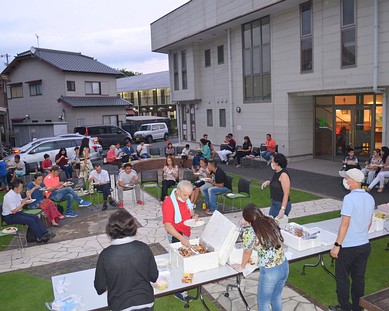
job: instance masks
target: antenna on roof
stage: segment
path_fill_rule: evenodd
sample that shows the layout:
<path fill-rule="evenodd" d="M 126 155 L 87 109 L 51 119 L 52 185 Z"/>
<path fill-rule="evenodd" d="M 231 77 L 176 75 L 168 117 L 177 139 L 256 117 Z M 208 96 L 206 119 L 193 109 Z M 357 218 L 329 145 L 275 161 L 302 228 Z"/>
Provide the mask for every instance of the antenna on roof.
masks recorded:
<path fill-rule="evenodd" d="M 39 37 L 36 33 L 35 35 L 37 40 L 37 44 L 38 48 L 40 47 L 39 42 Z"/>

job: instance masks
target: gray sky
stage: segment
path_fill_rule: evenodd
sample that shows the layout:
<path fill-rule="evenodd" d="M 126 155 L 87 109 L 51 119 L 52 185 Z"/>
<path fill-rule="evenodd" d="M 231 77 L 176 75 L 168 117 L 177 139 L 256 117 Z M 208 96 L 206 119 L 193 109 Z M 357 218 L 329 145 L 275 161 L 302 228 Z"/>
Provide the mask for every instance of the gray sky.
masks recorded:
<path fill-rule="evenodd" d="M 168 70 L 167 55 L 151 52 L 150 23 L 154 21 L 188 1 L 189 0 L 113 0 L 109 1 L 97 0 L 64 0 L 60 1 L 50 0 L 23 0 L 13 1 L 9 0 L 1 2 L 0 27 L 0 55 L 11 54 L 10 62 L 16 54 L 29 50 L 31 46 L 37 46 L 36 33 L 39 37 L 40 48 L 45 48 L 78 52 L 95 58 L 99 61 L 114 68 L 125 68 L 131 71 L 146 73 Z M 0 73 L 4 68 L 5 56 L 0 61 Z"/>

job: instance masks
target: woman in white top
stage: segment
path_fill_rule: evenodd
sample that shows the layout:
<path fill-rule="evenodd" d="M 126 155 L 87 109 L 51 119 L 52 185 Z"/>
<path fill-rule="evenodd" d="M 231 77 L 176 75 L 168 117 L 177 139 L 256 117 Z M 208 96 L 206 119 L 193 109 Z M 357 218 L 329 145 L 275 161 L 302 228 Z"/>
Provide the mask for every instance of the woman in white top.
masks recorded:
<path fill-rule="evenodd" d="M 195 205 L 197 202 L 201 191 L 200 189 L 205 183 L 206 182 L 201 179 L 206 178 L 211 178 L 211 174 L 208 168 L 208 161 L 205 157 L 200 160 L 200 167 L 196 174 L 197 175 L 198 173 L 199 180 L 195 182 L 193 191 L 191 197 L 191 202 Z"/>
<path fill-rule="evenodd" d="M 161 202 L 163 201 L 168 194 L 168 188 L 173 187 L 176 183 L 178 179 L 179 175 L 179 170 L 177 165 L 175 165 L 174 158 L 175 157 L 169 156 L 166 159 L 165 165 L 162 172 L 163 179 L 162 184 L 161 198 Z"/>

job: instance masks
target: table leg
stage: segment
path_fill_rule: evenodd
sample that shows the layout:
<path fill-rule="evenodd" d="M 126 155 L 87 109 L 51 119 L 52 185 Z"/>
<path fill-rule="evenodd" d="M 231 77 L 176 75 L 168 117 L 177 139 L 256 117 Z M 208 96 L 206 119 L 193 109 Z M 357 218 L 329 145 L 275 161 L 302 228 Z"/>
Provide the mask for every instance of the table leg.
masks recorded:
<path fill-rule="evenodd" d="M 245 305 L 247 311 L 251 310 L 242 292 L 240 287 L 241 281 L 241 274 L 240 274 L 236 276 L 236 283 L 234 284 L 228 284 L 226 287 L 226 293 L 223 295 L 228 298 L 229 296 L 229 289 L 236 288 L 238 289 L 238 292 L 242 300 Z"/>
<path fill-rule="evenodd" d="M 202 292 L 202 287 L 200 286 L 197 287 L 196 295 L 195 297 L 189 296 L 188 295 L 187 301 L 184 305 L 184 308 L 189 308 L 189 301 L 192 300 L 196 300 L 200 298 L 201 301 L 206 311 L 210 311 L 208 307 L 205 302 Z"/>
<path fill-rule="evenodd" d="M 335 279 L 335 275 L 330 271 L 329 271 L 325 265 L 323 258 L 323 254 L 319 254 L 318 257 L 318 261 L 314 264 L 304 264 L 302 270 L 301 275 L 305 275 L 305 268 L 308 267 L 316 267 L 320 264 L 326 273 L 332 277 L 334 279 Z"/>

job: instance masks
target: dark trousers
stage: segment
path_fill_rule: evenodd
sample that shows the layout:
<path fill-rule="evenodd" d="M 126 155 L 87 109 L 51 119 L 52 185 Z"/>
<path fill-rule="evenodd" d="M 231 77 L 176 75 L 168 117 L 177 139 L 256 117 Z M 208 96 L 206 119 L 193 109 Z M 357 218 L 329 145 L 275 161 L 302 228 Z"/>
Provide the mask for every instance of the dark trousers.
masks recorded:
<path fill-rule="evenodd" d="M 173 180 L 163 180 L 162 183 L 161 197 L 161 201 L 163 201 L 168 194 L 168 188 L 172 187 L 177 183 Z"/>
<path fill-rule="evenodd" d="M 237 164 L 241 164 L 241 158 L 246 156 L 249 155 L 250 155 L 251 151 L 237 151 L 236 155 L 237 163 Z"/>
<path fill-rule="evenodd" d="M 28 225 L 36 236 L 37 238 L 41 239 L 41 238 L 44 234 L 48 233 L 45 227 L 41 221 L 38 216 L 24 213 L 22 212 L 18 212 L 18 213 L 5 216 L 4 217 L 5 222 L 10 225 L 16 224 L 27 225 Z"/>
<path fill-rule="evenodd" d="M 337 298 L 342 310 L 347 311 L 361 311 L 364 309 L 358 305 L 360 297 L 364 296 L 365 282 L 365 274 L 367 263 L 367 261 L 371 251 L 371 246 L 369 242 L 367 244 L 355 247 L 341 248 L 339 252 L 335 270 Z M 351 286 L 351 299 L 352 303 L 350 305 L 350 276 L 352 281 Z"/>
<path fill-rule="evenodd" d="M 103 197 L 104 201 L 107 201 L 108 197 L 111 193 L 111 185 L 109 184 L 105 184 L 101 185 L 96 185 L 96 188 L 98 191 L 103 193 Z"/>
<path fill-rule="evenodd" d="M 71 179 L 72 177 L 72 166 L 70 165 L 66 165 L 68 166 L 60 166 L 60 167 L 65 173 L 66 179 Z"/>

